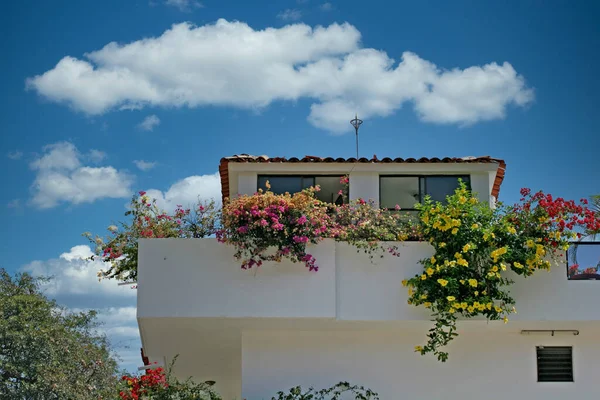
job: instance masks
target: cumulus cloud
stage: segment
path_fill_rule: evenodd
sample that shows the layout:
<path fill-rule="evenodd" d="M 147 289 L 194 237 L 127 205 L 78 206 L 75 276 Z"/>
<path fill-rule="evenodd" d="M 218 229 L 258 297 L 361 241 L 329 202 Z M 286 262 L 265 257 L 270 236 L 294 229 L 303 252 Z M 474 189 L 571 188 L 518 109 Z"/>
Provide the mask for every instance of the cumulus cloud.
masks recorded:
<path fill-rule="evenodd" d="M 56 299 L 58 303 L 75 312 L 95 309 L 98 313 L 98 319 L 102 323 L 99 330 L 107 335 L 117 356 L 121 359 L 123 367 L 129 370 L 134 370 L 136 366 L 141 365 L 139 350 L 141 346 L 136 318 L 136 291 L 128 286 L 118 286 L 117 282 L 106 280 L 98 281 L 97 272 L 102 268 L 107 269 L 100 260 L 91 261 L 86 259 L 93 254 L 88 245 L 73 246 L 69 251 L 53 259 L 33 261 L 20 269 L 36 276 L 51 276 L 53 279 L 43 285 L 44 292 L 48 297 Z"/>
<path fill-rule="evenodd" d="M 132 177 L 110 166 L 104 167 L 95 167 L 83 166 L 81 162 L 82 156 L 72 143 L 64 142 L 44 146 L 43 155 L 32 162 L 31 167 L 36 173 L 36 177 L 31 187 L 33 194 L 31 202 L 34 206 L 41 208 L 52 208 L 63 202 L 75 204 L 90 203 L 103 198 L 121 198 L 128 197 L 131 192 Z"/>
<path fill-rule="evenodd" d="M 275 101 L 294 101 L 305 98 L 311 100 L 309 123 L 332 132 L 345 132 L 351 129 L 347 121 L 357 111 L 362 118 L 384 117 L 392 114 L 406 104 L 412 107 L 423 121 L 441 124 L 473 124 L 481 121 L 504 118 L 510 106 L 523 107 L 533 101 L 534 93 L 509 62 L 491 63 L 463 68 L 443 69 L 411 52 L 403 52 L 398 63 L 382 50 L 361 47 L 361 33 L 348 23 L 313 28 L 300 23 L 257 31 L 244 23 L 220 19 L 215 23 L 197 27 L 188 23 L 175 24 L 161 35 L 124 44 L 109 43 L 102 49 L 85 54 L 85 59 L 66 56 L 54 68 L 27 80 L 27 87 L 56 102 L 63 102 L 87 114 L 98 114 L 123 108 L 172 107 L 231 106 L 250 109 L 260 109 Z"/>
<path fill-rule="evenodd" d="M 156 166 L 156 162 L 150 162 L 142 160 L 134 160 L 133 162 L 136 166 L 139 169 L 143 171 L 147 171 L 155 167 Z"/>
<path fill-rule="evenodd" d="M 156 126 L 160 125 L 160 119 L 155 115 L 150 115 L 145 118 L 139 125 L 138 123 L 138 128 L 145 131 L 153 131 L 153 130 Z"/>
<path fill-rule="evenodd" d="M 171 211 L 175 209 L 177 205 L 181 205 L 185 207 L 191 206 L 195 204 L 200 200 L 209 200 L 213 199 L 220 202 L 221 196 L 221 186 L 219 173 L 216 173 L 211 175 L 191 176 L 183 179 L 175 183 L 165 192 L 155 189 L 150 189 L 146 190 L 148 196 L 157 200 L 157 204 L 160 208 Z"/>
<path fill-rule="evenodd" d="M 285 21 L 294 21 L 298 20 L 302 17 L 302 13 L 300 10 L 296 9 L 286 9 L 278 14 L 277 17 L 282 20 Z"/>
<path fill-rule="evenodd" d="M 12 151 L 14 152 L 9 152 L 7 155 L 8 158 L 12 160 L 18 160 L 22 158 L 23 154 L 21 151 Z"/>
<path fill-rule="evenodd" d="M 190 12 L 192 9 L 197 8 L 202 8 L 203 4 L 198 1 L 192 0 L 166 0 L 165 3 L 166 5 L 175 7 L 176 8 L 183 12 Z"/>

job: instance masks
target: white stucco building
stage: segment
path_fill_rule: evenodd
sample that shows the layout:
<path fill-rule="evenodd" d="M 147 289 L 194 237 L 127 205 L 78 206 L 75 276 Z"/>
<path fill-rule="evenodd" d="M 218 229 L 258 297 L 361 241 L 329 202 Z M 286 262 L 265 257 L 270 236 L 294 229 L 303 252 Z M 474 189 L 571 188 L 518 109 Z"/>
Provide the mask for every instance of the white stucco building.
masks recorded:
<path fill-rule="evenodd" d="M 384 399 L 597 399 L 597 380 L 600 376 L 600 283 L 595 281 L 568 281 L 565 266 L 556 266 L 548 273 L 540 272 L 528 279 L 517 279 L 511 290 L 519 311 L 508 323 L 473 320 L 459 322 L 459 337 L 449 346 L 450 360 L 445 363 L 414 353 L 414 345 L 423 344 L 431 323 L 426 309 L 407 305 L 407 293 L 400 283 L 423 269 L 417 261 L 434 254 L 427 242 L 399 242 L 401 257 L 387 256 L 372 263 L 348 244 L 327 240 L 309 250 L 318 259 L 319 272 L 309 272 L 301 263 L 264 264 L 257 270 L 241 270 L 232 249 L 212 239 L 153 239 L 140 241 L 137 314 L 144 352 L 150 361 L 167 362 L 179 353 L 175 371 L 180 376 L 215 381 L 224 399 L 269 400 L 274 393 L 296 385 L 326 387 L 344 380 L 372 388 Z M 340 175 L 349 174 L 350 198 L 373 199 L 384 207 L 397 203 L 407 210 L 426 193 L 438 198 L 453 192 L 460 176 L 480 198 L 493 206 L 504 176 L 505 162 L 488 157 L 453 159 L 327 159 L 308 157 L 301 159 L 266 158 L 243 155 L 222 159 L 220 169 L 224 197 L 254 193 L 268 178 L 274 190 L 293 190 L 319 183 L 323 188 L 319 195 L 328 201 L 335 201 Z M 538 373 L 544 362 L 556 356 L 561 358 L 557 377 L 563 382 L 540 382 Z M 545 374 L 542 380 L 552 380 L 552 375 Z"/>

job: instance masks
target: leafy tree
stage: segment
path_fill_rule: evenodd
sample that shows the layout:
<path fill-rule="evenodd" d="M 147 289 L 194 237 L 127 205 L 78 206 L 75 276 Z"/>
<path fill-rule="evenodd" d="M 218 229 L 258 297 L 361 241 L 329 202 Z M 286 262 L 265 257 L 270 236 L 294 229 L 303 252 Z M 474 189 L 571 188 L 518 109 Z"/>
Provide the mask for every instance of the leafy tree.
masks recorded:
<path fill-rule="evenodd" d="M 0 399 L 30 400 L 63 399 L 75 400 L 84 399 L 110 399 L 115 397 L 117 363 L 111 356 L 106 338 L 95 331 L 98 325 L 95 311 L 74 313 L 58 306 L 55 301 L 47 298 L 42 292 L 40 285 L 48 278 L 36 278 L 26 273 L 13 276 L 0 268 Z"/>

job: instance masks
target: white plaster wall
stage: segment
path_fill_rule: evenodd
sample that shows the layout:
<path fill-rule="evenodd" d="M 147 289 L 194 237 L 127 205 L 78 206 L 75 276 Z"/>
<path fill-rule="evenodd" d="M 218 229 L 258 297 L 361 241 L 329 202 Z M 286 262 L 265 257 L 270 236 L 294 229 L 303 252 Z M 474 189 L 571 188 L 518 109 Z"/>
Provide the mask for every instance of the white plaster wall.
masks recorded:
<path fill-rule="evenodd" d="M 242 270 L 233 256 L 233 248 L 219 243 L 214 239 L 146 239 L 139 242 L 138 317 L 268 317 L 291 318 L 334 318 L 353 321 L 375 321 L 429 320 L 426 310 L 407 305 L 407 289 L 401 286 L 401 281 L 420 273 L 422 267 L 417 262 L 434 254 L 430 244 L 419 242 L 389 243 L 399 245 L 400 257 L 386 256 L 371 262 L 367 256 L 346 243 L 337 243 L 330 239 L 308 249 L 316 257 L 319 271 L 310 273 L 303 264 L 286 261 L 279 263 L 267 263 L 260 268 L 247 271 Z M 528 278 L 514 276 L 515 283 L 510 290 L 517 303 L 518 313 L 511 319 L 535 321 L 600 321 L 600 308 L 591 305 L 598 304 L 600 299 L 600 281 L 568 281 L 564 264 L 554 266 L 550 272 L 541 271 Z"/>
<path fill-rule="evenodd" d="M 491 192 L 490 183 L 491 182 L 493 186 L 494 173 L 492 177 L 490 173 L 479 172 L 481 173 L 472 173 L 470 177 L 471 183 L 471 190 L 477 194 L 477 197 L 481 202 L 490 203 Z"/>
<path fill-rule="evenodd" d="M 401 281 L 422 273 L 422 267 L 418 260 L 430 257 L 433 253 L 433 248 L 426 242 L 396 242 L 401 256 L 397 257 L 387 255 L 383 258 L 375 258 L 372 263 L 364 253 L 357 253 L 356 248 L 346 243 L 336 243 L 337 283 L 337 318 L 344 320 L 371 321 L 418 320 L 429 319 L 429 315 L 423 307 L 416 307 L 407 304 L 408 296 L 406 288 L 402 287 Z M 531 277 L 525 278 L 509 272 L 508 276 L 516 282 L 509 290 L 516 301 L 518 313 L 510 316 L 511 320 L 532 321 L 600 321 L 600 308 L 582 305 L 600 303 L 600 281 L 568 281 L 566 274 L 566 268 L 563 263 L 552 267 L 550 271 L 539 271 Z"/>
<path fill-rule="evenodd" d="M 449 348 L 451 358 L 445 363 L 440 363 L 430 356 L 423 357 L 413 352 L 414 345 L 423 343 L 425 332 L 398 331 L 392 332 L 375 331 L 369 332 L 299 332 L 295 331 L 261 332 L 242 332 L 242 398 L 250 400 L 270 399 L 275 392 L 296 386 L 324 388 L 343 380 L 368 387 L 378 392 L 382 400 L 414 399 L 433 400 L 463 400 L 468 399 L 497 400 L 514 399 L 545 400 L 574 399 L 589 400 L 598 398 L 597 380 L 600 373 L 600 346 L 598 342 L 599 331 L 573 336 L 524 336 L 517 333 L 509 334 L 496 333 L 478 334 L 462 333 Z M 537 345 L 573 345 L 574 383 L 537 383 L 536 350 Z"/>
<path fill-rule="evenodd" d="M 351 201 L 360 198 L 367 200 L 374 200 L 377 206 L 379 203 L 379 174 L 372 172 L 351 172 L 349 175 L 349 196 Z"/>
<path fill-rule="evenodd" d="M 335 314 L 335 242 L 328 241 L 316 246 L 309 246 L 310 252 L 318 259 L 319 272 L 311 272 L 302 264 L 295 264 L 288 261 L 265 264 L 258 269 L 241 270 L 239 261 L 234 260 L 234 248 L 219 243 L 214 239 L 140 239 L 139 250 L 138 302 L 137 317 L 296 317 L 333 318 Z"/>
<path fill-rule="evenodd" d="M 240 172 L 238 175 L 237 193 L 241 195 L 251 195 L 257 192 L 257 172 Z"/>

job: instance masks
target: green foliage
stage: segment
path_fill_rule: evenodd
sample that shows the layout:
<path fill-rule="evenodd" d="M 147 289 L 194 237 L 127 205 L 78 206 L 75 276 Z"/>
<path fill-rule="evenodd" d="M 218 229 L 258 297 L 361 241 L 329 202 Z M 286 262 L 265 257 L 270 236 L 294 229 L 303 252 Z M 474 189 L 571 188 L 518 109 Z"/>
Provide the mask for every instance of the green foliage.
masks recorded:
<path fill-rule="evenodd" d="M 94 312 L 71 313 L 60 307 L 53 301 L 46 298 L 40 290 L 40 285 L 43 279 L 35 278 L 28 274 L 18 274 L 13 277 L 0 268 L 0 399 L 23 399 L 32 400 L 61 399 L 77 400 L 111 398 L 117 383 L 115 376 L 117 364 L 110 354 L 108 344 L 105 337 L 96 333 L 97 325 Z"/>
<path fill-rule="evenodd" d="M 272 397 L 272 400 L 333 400 L 348 399 L 352 398 L 356 400 L 379 400 L 378 394 L 370 389 L 362 386 L 351 385 L 349 382 L 340 382 L 329 388 L 320 390 L 316 390 L 312 387 L 305 391 L 299 386 L 292 388 L 287 392 L 277 392 L 276 397 Z"/>

